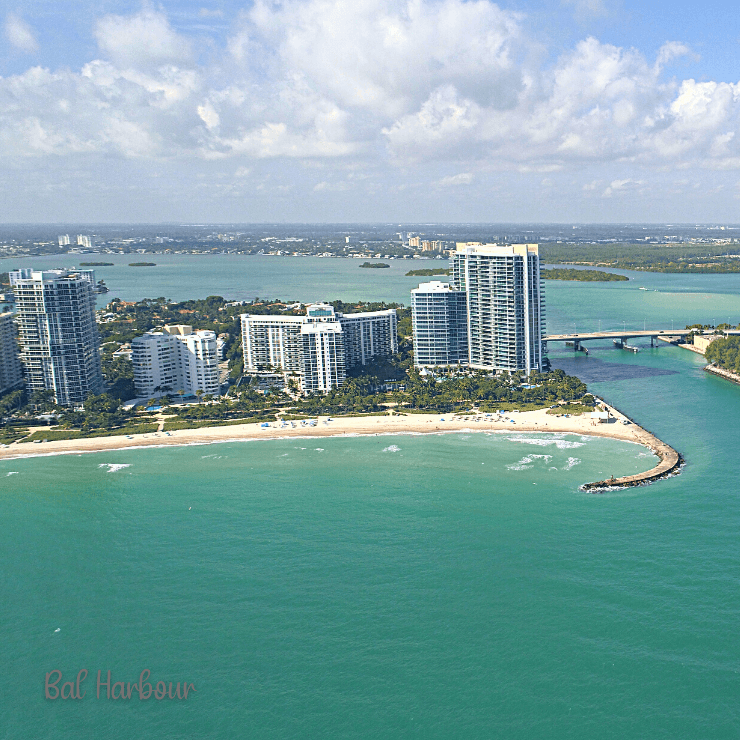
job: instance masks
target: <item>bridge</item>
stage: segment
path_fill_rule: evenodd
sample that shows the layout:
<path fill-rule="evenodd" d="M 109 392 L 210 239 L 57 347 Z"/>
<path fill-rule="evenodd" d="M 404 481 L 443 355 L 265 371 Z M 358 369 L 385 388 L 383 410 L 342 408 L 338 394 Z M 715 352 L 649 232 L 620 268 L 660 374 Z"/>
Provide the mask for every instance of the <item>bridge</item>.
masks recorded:
<path fill-rule="evenodd" d="M 655 341 L 659 339 L 671 343 L 677 339 L 682 338 L 696 329 L 638 329 L 634 331 L 626 328 L 621 331 L 597 331 L 579 332 L 571 334 L 551 334 L 542 338 L 542 342 L 566 342 L 573 345 L 573 349 L 577 352 L 589 352 L 586 348 L 581 346 L 581 342 L 585 342 L 591 339 L 612 339 L 617 346 L 637 352 L 636 347 L 630 347 L 627 343 L 627 339 L 650 339 L 650 347 L 655 346 Z M 725 330 L 725 334 L 740 334 L 740 330 L 736 329 Z"/>
<path fill-rule="evenodd" d="M 565 334 L 550 335 L 543 337 L 543 342 L 562 342 L 571 343 L 576 351 L 586 351 L 581 345 L 582 341 L 611 339 L 619 346 L 637 351 L 633 348 L 629 348 L 628 339 L 645 338 L 650 338 L 652 347 L 658 338 L 668 342 L 672 342 L 679 338 L 683 338 L 694 330 L 686 329 L 664 330 L 632 330 L 585 332 Z"/>

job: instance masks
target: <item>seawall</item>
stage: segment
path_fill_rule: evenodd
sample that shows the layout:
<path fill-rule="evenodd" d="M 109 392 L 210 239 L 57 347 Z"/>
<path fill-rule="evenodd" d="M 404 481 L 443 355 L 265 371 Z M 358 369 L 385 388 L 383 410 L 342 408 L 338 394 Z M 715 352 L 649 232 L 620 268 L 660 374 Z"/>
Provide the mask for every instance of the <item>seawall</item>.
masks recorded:
<path fill-rule="evenodd" d="M 740 375 L 726 370 L 713 364 L 710 364 L 704 367 L 705 371 L 728 380 L 736 384 L 740 384 Z"/>
<path fill-rule="evenodd" d="M 599 481 L 582 485 L 581 490 L 595 492 L 645 485 L 653 482 L 679 473 L 684 463 L 684 459 L 677 451 L 654 435 L 636 424 L 637 441 L 646 446 L 660 459 L 659 463 L 652 469 L 642 473 Z"/>

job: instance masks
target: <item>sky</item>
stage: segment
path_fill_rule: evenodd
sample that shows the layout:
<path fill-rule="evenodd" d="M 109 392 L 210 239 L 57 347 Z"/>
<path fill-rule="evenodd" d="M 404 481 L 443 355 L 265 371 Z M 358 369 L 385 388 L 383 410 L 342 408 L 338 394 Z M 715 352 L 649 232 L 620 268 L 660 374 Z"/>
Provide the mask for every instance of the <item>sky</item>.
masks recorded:
<path fill-rule="evenodd" d="M 740 14 L 728 2 L 673 0 L 339 0 L 168 0 L 159 3 L 122 0 L 29 0 L 0 2 L 3 42 L 0 46 L 0 222 L 400 222 L 740 222 L 740 68 Z"/>

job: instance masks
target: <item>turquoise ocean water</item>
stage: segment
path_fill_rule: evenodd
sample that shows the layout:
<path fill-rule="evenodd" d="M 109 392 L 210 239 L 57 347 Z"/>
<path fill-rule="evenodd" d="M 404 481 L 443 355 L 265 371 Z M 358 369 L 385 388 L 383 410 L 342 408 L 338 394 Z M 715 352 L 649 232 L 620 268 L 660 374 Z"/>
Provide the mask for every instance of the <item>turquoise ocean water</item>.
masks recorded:
<path fill-rule="evenodd" d="M 633 355 L 605 345 L 585 357 L 554 351 L 553 362 L 586 379 L 590 387 L 681 451 L 688 461 L 682 475 L 650 486 L 595 496 L 577 490 L 584 481 L 651 468 L 654 459 L 640 446 L 605 439 L 510 433 L 262 441 L 0 461 L 0 629 L 0 738 L 136 737 L 141 738 L 736 738 L 740 732 L 740 645 L 736 634 L 740 617 L 740 500 L 736 469 L 740 432 L 740 388 L 702 372 L 702 357 L 665 345 Z M 548 283 L 549 330 L 631 325 L 740 320 L 740 276 L 639 275 L 634 281 L 604 285 Z M 132 684 L 148 668 L 152 681 L 193 682 L 198 690 L 185 701 L 94 698 L 97 670 Z M 308 260 L 285 258 L 279 272 L 251 278 L 263 285 L 258 294 L 303 298 L 333 297 L 331 280 L 312 273 L 312 295 L 279 289 L 299 282 Z M 44 700 L 44 673 L 58 668 L 71 681 L 82 667 L 89 671 L 82 701 Z M 365 272 L 345 297 L 402 300 L 401 275 L 384 277 Z M 219 272 L 197 257 L 199 268 L 181 267 L 177 283 L 212 295 Z M 316 260 L 348 270 L 349 260 Z"/>

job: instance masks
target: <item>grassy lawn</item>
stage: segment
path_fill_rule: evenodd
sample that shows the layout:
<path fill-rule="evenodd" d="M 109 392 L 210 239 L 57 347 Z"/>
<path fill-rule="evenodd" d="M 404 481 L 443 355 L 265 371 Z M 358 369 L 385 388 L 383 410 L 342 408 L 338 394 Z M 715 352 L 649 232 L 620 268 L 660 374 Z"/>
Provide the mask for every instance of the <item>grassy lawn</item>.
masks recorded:
<path fill-rule="evenodd" d="M 26 436 L 29 432 L 29 428 L 19 427 L 6 427 L 0 430 L 0 444 L 9 444 Z"/>
<path fill-rule="evenodd" d="M 590 413 L 594 411 L 594 407 L 576 403 L 567 403 L 569 404 L 559 405 L 555 408 L 547 410 L 547 414 L 552 415 L 570 414 L 571 415 L 580 415 L 584 413 Z"/>
<path fill-rule="evenodd" d="M 272 422 L 276 422 L 276 418 L 273 414 L 272 416 L 256 417 L 249 417 L 240 419 L 226 420 L 185 420 L 169 421 L 164 424 L 164 432 L 186 429 L 233 425 L 240 425 L 252 423 Z"/>
<path fill-rule="evenodd" d="M 102 429 L 85 432 L 78 430 L 67 430 L 59 429 L 39 430 L 21 441 L 22 443 L 33 442 L 36 440 L 44 441 L 42 440 L 52 441 L 101 437 L 137 434 L 144 434 L 156 432 L 158 427 L 156 423 L 147 423 L 106 430 Z"/>

